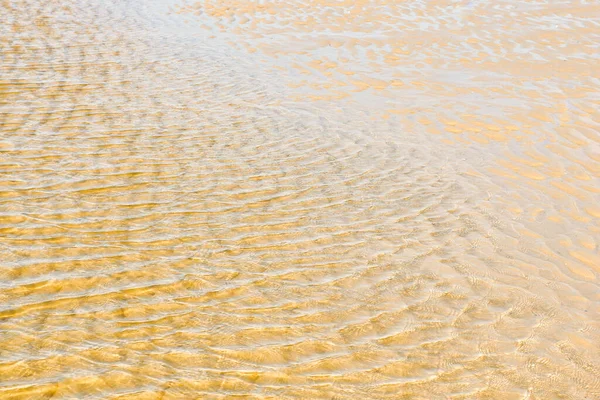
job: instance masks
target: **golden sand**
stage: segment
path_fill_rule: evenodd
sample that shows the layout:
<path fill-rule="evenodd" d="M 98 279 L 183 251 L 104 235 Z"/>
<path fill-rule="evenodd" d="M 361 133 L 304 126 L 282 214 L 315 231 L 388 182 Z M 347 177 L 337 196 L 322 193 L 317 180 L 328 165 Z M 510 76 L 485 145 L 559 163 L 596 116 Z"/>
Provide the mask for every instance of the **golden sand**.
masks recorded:
<path fill-rule="evenodd" d="M 0 0 L 0 399 L 507 399 L 600 399 L 600 123 L 598 57 L 600 6 L 595 2 L 371 1 L 148 1 Z"/>

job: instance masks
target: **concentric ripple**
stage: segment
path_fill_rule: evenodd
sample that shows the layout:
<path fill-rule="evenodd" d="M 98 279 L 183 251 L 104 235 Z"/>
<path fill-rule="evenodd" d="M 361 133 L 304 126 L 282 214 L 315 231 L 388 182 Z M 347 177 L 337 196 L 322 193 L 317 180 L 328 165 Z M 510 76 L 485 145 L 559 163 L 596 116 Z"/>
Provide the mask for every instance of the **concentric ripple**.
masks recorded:
<path fill-rule="evenodd" d="M 384 42 L 371 53 L 345 42 L 358 23 L 366 33 L 397 28 L 398 15 L 442 29 L 458 29 L 465 17 L 486 24 L 476 45 L 459 44 L 458 36 L 431 54 L 455 63 L 454 47 L 463 46 L 462 64 L 475 64 L 479 45 L 492 53 L 512 42 L 525 63 L 531 42 L 503 29 L 512 6 L 472 1 L 459 10 L 441 2 L 306 2 L 314 18 L 295 19 L 305 2 L 276 2 L 238 8 L 240 1 L 171 4 L 161 1 L 0 0 L 0 399 L 231 399 L 600 399 L 600 218 L 598 82 L 590 66 L 598 55 L 590 49 L 598 33 L 597 6 L 583 3 L 577 10 L 545 12 L 546 2 L 518 3 L 528 24 L 563 24 L 579 34 L 578 52 L 547 45 L 549 55 L 563 54 L 580 84 L 559 96 L 549 89 L 575 84 L 523 72 L 521 90 L 500 60 L 469 83 L 440 72 L 453 69 L 433 61 L 420 70 L 424 80 L 384 76 L 385 83 L 368 80 L 403 63 Z M 291 72 L 299 68 L 328 69 L 318 57 L 323 41 L 299 54 L 292 45 L 308 45 L 310 32 L 338 35 L 339 65 L 362 72 L 336 86 L 326 86 L 335 73 L 305 82 Z M 457 83 L 449 92 L 440 86 L 441 79 Z M 269 37 L 265 26 L 276 27 L 282 36 Z M 514 110 L 531 107 L 526 117 Z M 552 108 L 564 100 L 561 114 Z M 236 34 L 241 42 L 229 47 Z"/>

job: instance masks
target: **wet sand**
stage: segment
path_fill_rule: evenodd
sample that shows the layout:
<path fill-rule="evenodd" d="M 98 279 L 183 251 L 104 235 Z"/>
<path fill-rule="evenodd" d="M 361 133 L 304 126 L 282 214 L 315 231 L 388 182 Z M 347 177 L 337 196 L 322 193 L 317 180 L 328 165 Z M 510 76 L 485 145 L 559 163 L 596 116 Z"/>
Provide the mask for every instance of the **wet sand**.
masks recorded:
<path fill-rule="evenodd" d="M 600 114 L 599 81 L 600 6 L 592 2 L 514 2 L 276 1 L 146 1 L 0 0 L 0 297 L 0 399 L 88 398 L 129 399 L 600 399 Z"/>

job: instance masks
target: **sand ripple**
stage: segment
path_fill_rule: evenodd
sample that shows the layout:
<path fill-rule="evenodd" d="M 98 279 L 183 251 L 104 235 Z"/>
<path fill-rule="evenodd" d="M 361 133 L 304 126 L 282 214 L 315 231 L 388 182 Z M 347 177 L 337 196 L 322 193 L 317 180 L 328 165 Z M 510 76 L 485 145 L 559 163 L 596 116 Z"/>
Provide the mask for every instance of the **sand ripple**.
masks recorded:
<path fill-rule="evenodd" d="M 563 74 L 549 66 L 530 73 L 513 64 L 514 74 L 493 82 L 494 68 L 505 72 L 511 57 L 498 52 L 513 41 L 517 62 L 530 63 L 533 52 L 515 49 L 531 42 L 513 33 L 495 44 L 494 17 L 512 12 L 509 4 L 434 5 L 440 18 L 428 17 L 422 2 L 381 2 L 375 13 L 341 20 L 337 16 L 346 6 L 330 4 L 289 33 L 296 44 L 311 23 L 329 24 L 343 34 L 370 18 L 373 30 L 387 27 L 403 9 L 414 21 L 447 22 L 446 30 L 471 18 L 487 27 L 480 44 L 465 45 L 461 60 L 450 56 L 458 38 L 434 54 L 468 65 L 481 61 L 490 74 L 463 97 L 458 83 L 447 93 L 431 79 L 410 83 L 406 69 L 400 83 L 368 81 L 369 96 L 333 100 L 330 86 L 316 102 L 308 101 L 301 80 L 286 78 L 269 54 L 224 45 L 230 34 L 287 53 L 279 39 L 262 42 L 264 19 L 283 11 L 292 19 L 276 18 L 279 29 L 287 30 L 299 5 L 291 1 L 252 12 L 235 8 L 240 2 L 198 2 L 191 18 L 180 3 L 174 16 L 161 1 L 1 1 L 0 50 L 0 399 L 74 398 L 151 399 L 227 398 L 382 399 L 589 399 L 600 397 L 600 306 L 599 287 L 600 187 L 597 81 L 589 67 L 595 58 L 583 36 L 598 31 L 593 6 L 544 14 L 545 3 L 527 5 L 529 25 L 568 23 L 580 27 L 580 52 L 545 48 L 568 56 L 564 71 L 586 78 L 568 90 L 547 74 Z M 386 71 L 396 51 L 383 45 L 375 54 L 371 71 Z M 210 24 L 228 4 L 232 10 L 211 39 L 196 22 Z M 364 102 L 378 104 L 387 97 L 397 104 L 381 113 Z M 500 60 L 492 65 L 475 56 L 484 47 Z M 518 75 L 532 85 L 528 89 L 513 87 Z M 311 63 L 316 56 L 309 52 L 293 60 Z M 369 65 L 359 54 L 346 65 Z M 445 64 L 421 70 L 431 76 Z M 548 86 L 565 89 L 560 96 L 547 91 Z M 513 114 L 523 103 L 534 108 Z M 342 83 L 356 86 L 370 77 Z"/>

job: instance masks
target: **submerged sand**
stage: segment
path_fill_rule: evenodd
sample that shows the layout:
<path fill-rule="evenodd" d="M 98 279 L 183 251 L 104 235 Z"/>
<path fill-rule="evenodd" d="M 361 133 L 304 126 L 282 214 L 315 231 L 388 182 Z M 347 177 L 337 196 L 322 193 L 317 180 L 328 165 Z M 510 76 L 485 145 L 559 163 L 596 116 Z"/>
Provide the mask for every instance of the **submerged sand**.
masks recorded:
<path fill-rule="evenodd" d="M 594 2 L 372 1 L 148 1 L 0 0 L 0 361 L 0 399 L 84 398 L 137 399 L 247 398 L 258 399 L 594 399 L 600 397 L 600 121 L 599 77 L 600 6 Z"/>

